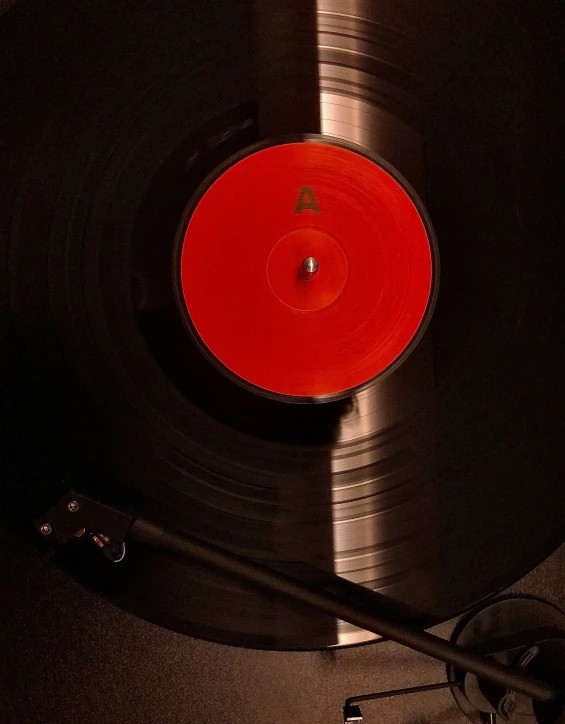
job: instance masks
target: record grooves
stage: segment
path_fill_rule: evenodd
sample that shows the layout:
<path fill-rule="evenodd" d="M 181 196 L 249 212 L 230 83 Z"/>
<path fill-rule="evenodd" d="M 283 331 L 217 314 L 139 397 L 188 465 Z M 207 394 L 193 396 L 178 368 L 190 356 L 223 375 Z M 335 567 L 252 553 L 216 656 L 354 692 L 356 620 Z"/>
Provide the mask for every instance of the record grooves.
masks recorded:
<path fill-rule="evenodd" d="M 396 5 L 358 8 L 325 0 L 289 12 L 290 4 L 218 2 L 213 9 L 200 2 L 40 3 L 22 0 L 3 15 L 0 24 L 0 85 L 6 111 L 1 122 L 0 289 L 3 351 L 3 414 L 8 420 L 1 500 L 2 511 L 23 527 L 68 484 L 287 572 L 322 583 L 325 570 L 379 592 L 402 620 L 424 625 L 456 614 L 525 573 L 562 540 L 565 497 L 560 450 L 564 385 L 557 342 L 562 334 L 561 240 L 555 195 L 560 137 L 555 126 L 557 89 L 554 68 L 559 46 L 551 6 L 487 2 L 436 12 Z M 183 213 L 202 182 L 236 154 L 293 134 L 318 134 L 384 159 L 421 197 L 435 229 L 442 268 L 441 288 L 427 332 L 398 368 L 339 399 L 314 405 L 269 398 L 237 383 L 209 360 L 187 330 L 176 302 L 171 264 Z M 132 546 L 123 564 L 107 569 L 94 555 L 85 566 L 83 552 L 71 551 L 58 561 L 83 582 L 125 608 L 174 629 L 213 640 L 261 648 L 323 648 L 370 641 L 371 635 L 214 576 L 200 567 L 152 553 L 143 555 Z"/>

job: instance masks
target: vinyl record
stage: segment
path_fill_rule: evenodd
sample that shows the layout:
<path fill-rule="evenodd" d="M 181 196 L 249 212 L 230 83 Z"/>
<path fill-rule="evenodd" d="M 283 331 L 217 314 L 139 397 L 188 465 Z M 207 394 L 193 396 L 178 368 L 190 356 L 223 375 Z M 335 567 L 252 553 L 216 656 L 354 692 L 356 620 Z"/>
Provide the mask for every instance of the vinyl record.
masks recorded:
<path fill-rule="evenodd" d="M 557 124 L 558 19 L 550 2 L 380 3 L 326 0 L 300 2 L 166 0 L 73 2 L 20 0 L 0 19 L 0 135 L 0 291 L 4 436 L 1 509 L 34 539 L 33 520 L 70 487 L 323 586 L 328 571 L 379 593 L 390 615 L 422 627 L 450 617 L 509 584 L 543 559 L 564 538 L 561 438 L 564 383 L 560 355 L 563 301 L 557 170 L 562 140 Z M 442 278 L 429 271 L 429 292 L 418 308 L 427 329 L 414 322 L 394 353 L 356 378 L 341 376 L 333 388 L 318 388 L 316 374 L 301 388 L 301 363 L 293 353 L 289 386 L 277 387 L 284 369 L 267 379 L 254 376 L 262 360 L 226 375 L 225 352 L 210 355 L 190 329 L 175 287 L 181 278 L 175 244 L 187 234 L 204 185 L 240 158 L 297 136 L 344 148 L 391 171 L 421 214 Z M 366 642 L 375 636 L 225 579 L 199 566 L 131 545 L 123 562 L 115 566 L 78 544 L 58 553 L 56 560 L 76 578 L 120 606 L 159 624 L 210 640 L 257 648 L 312 649 Z M 333 356 L 361 364 L 357 344 L 342 333 L 325 337 Z M 352 335 L 365 320 L 366 305 L 349 314 Z M 359 194 L 378 205 L 383 199 L 359 180 Z M 231 231 L 220 204 L 217 222 L 224 235 Z M 222 322 L 211 314 L 213 330 L 222 336 Z M 358 219 L 343 218 L 343 236 Z M 197 298 L 207 310 L 206 290 Z M 325 238 L 320 253 L 334 248 Z"/>

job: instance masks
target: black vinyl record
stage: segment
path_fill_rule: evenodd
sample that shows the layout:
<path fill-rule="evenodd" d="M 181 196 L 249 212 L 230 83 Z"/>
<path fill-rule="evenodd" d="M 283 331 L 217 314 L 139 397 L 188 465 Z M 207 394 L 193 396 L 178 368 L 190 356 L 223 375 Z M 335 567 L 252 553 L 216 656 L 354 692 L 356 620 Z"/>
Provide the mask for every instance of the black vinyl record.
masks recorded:
<path fill-rule="evenodd" d="M 561 442 L 564 387 L 561 356 L 563 293 L 557 171 L 561 147 L 556 66 L 560 48 L 554 4 L 482 0 L 478 3 L 264 2 L 154 0 L 85 2 L 21 0 L 0 17 L 0 204 L 3 442 L 1 500 L 3 512 L 34 537 L 33 520 L 70 487 L 323 586 L 326 570 L 380 593 L 395 617 L 422 626 L 452 616 L 522 576 L 563 540 L 565 499 Z M 186 330 L 175 302 L 171 267 L 174 243 L 185 208 L 201 182 L 228 158 L 255 143 L 306 132 L 335 137 L 381 156 L 404 176 L 424 200 L 436 232 L 441 266 L 439 296 L 431 325 L 415 352 L 391 375 L 345 400 L 301 406 L 260 396 L 230 381 L 203 355 Z M 77 545 L 58 554 L 56 560 L 76 577 L 118 605 L 165 626 L 211 640 L 258 648 L 310 649 L 367 642 L 373 635 L 230 581 L 201 567 L 131 545 L 123 562 L 114 566 Z"/>

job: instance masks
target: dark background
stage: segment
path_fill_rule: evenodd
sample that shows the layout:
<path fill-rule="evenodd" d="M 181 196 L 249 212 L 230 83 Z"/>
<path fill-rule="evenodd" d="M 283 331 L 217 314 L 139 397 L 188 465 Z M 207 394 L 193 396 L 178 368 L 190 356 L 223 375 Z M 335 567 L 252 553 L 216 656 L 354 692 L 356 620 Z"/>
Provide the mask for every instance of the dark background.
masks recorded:
<path fill-rule="evenodd" d="M 405 74 L 416 105 L 409 105 L 410 121 L 427 127 L 428 203 L 440 236 L 444 277 L 434 332 L 439 405 L 444 410 L 441 491 L 443 548 L 453 566 L 445 568 L 442 596 L 492 589 L 492 580 L 510 580 L 540 557 L 562 533 L 562 467 L 559 450 L 561 367 L 556 351 L 560 279 L 558 247 L 556 210 L 556 104 L 551 70 L 556 44 L 549 27 L 557 18 L 545 3 L 543 13 L 523 2 L 515 17 L 512 3 L 484 2 L 484 14 L 469 3 L 457 35 L 449 34 L 458 14 L 450 1 L 437 13 L 439 37 L 450 38 L 451 56 L 438 45 L 429 59 L 427 42 L 421 42 L 409 68 L 438 67 L 436 89 Z M 161 629 L 125 613 L 85 590 L 45 559 L 10 520 L 1 521 L 2 663 L 0 717 L 7 724 L 145 722 L 339 722 L 344 698 L 355 693 L 442 679 L 443 667 L 388 643 L 325 653 L 268 653 L 209 644 Z M 224 52 L 211 55 L 196 26 L 180 27 L 173 14 L 163 23 L 159 3 L 142 3 L 148 14 L 120 27 L 111 13 L 129 3 L 103 3 L 93 31 L 110 53 L 104 60 L 73 29 L 72 16 L 67 29 L 44 2 L 29 2 L 29 13 L 40 9 L 50 22 L 30 24 L 26 36 L 5 41 L 2 70 L 16 87 L 0 121 L 10 127 L 2 175 L 1 243 L 12 233 L 28 244 L 1 269 L 0 297 L 12 296 L 16 336 L 29 337 L 46 398 L 36 397 L 24 372 L 19 381 L 27 395 L 12 391 L 14 405 L 2 409 L 5 438 L 24 460 L 24 472 L 14 463 L 2 481 L 18 482 L 16 516 L 26 518 L 29 491 L 43 491 L 51 480 L 60 481 L 60 469 L 46 465 L 55 449 L 65 461 L 67 434 L 72 448 L 75 430 L 57 430 L 60 415 L 49 394 L 54 381 L 40 356 L 53 345 L 37 335 L 54 324 L 62 327 L 68 347 L 82 346 L 79 358 L 95 396 L 103 389 L 91 381 L 105 375 L 94 361 L 95 334 L 80 320 L 69 320 L 67 298 L 84 296 L 71 263 L 67 280 L 55 285 L 41 263 L 26 265 L 56 221 L 66 221 L 88 198 L 77 193 L 74 170 L 88 166 L 93 145 L 85 134 L 86 164 L 71 144 L 79 119 L 96 140 L 105 124 L 122 139 L 149 107 L 141 99 L 149 81 L 158 97 L 164 71 L 177 68 L 178 51 L 191 43 L 181 87 L 199 93 L 215 113 L 217 101 L 249 91 L 249 68 L 241 61 L 236 82 L 220 77 L 219 69 L 247 43 L 233 27 L 228 48 L 222 33 L 211 33 Z M 392 722 L 459 721 L 449 696 L 444 693 L 400 702 L 366 705 L 367 718 Z M 562 549 L 520 584 L 519 588 L 564 605 L 565 553 Z M 120 459 L 124 468 L 137 461 L 132 449 L 155 457 L 130 476 L 158 487 L 170 473 L 158 442 L 148 451 L 146 429 Z M 107 466 L 89 440 L 87 423 L 76 458 L 95 478 L 96 466 Z M 193 50 L 221 91 L 215 94 L 193 69 Z M 30 87 L 20 81 L 28 53 L 38 76 Z M 104 171 L 91 194 L 115 180 L 116 170 L 99 162 Z M 125 109 L 122 136 L 118 135 L 110 98 Z M 155 58 L 148 50 L 158 28 L 167 51 Z M 89 256 L 84 279 L 96 303 L 96 283 Z M 114 424 L 114 389 L 107 379 L 108 421 Z M 31 212 L 13 200 L 24 197 L 17 180 L 25 166 L 24 187 Z M 84 5 L 60 4 L 79 16 L 90 13 Z M 483 23 L 494 43 L 478 43 Z M 201 8 L 193 17 L 209 26 L 209 14 Z M 94 89 L 85 67 L 100 70 Z M 123 231 L 121 216 L 110 230 L 117 239 Z M 223 532 L 216 511 L 209 510 L 211 522 Z M 63 251 L 49 262 L 62 269 Z M 91 314 L 97 333 L 103 315 Z M 147 426 L 153 426 L 153 409 L 146 409 Z M 533 558 L 513 555 L 519 545 Z M 127 187 L 118 199 L 128 208 Z M 89 63 L 73 63 L 78 51 Z M 18 366 L 17 355 L 2 370 Z M 80 95 L 68 91 L 79 80 Z M 145 171 L 132 166 L 132 179 Z M 133 82 L 129 62 L 139 71 Z M 10 52 L 20 63 L 10 67 Z M 402 10 L 411 19 L 409 2 Z M 229 18 L 232 5 L 222 4 Z M 39 409 L 39 425 L 31 424 Z M 93 151 L 106 146 L 98 140 Z"/>

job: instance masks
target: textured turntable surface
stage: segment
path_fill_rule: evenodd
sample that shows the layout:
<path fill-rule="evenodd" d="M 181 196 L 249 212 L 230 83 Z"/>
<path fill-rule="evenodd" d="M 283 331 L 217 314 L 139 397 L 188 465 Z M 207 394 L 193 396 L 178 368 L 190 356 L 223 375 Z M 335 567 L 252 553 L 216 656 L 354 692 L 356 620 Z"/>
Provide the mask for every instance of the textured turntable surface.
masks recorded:
<path fill-rule="evenodd" d="M 342 703 L 349 695 L 444 680 L 444 666 L 395 645 L 380 643 L 328 652 L 270 652 L 252 651 L 204 642 L 167 631 L 132 616 L 95 597 L 52 566 L 37 566 L 36 556 L 24 555 L 21 549 L 0 564 L 1 579 L 10 590 L 2 590 L 3 613 L 0 631 L 3 649 L 2 691 L 0 715 L 4 724 L 205 724 L 287 724 L 340 724 Z M 446 691 L 365 704 L 363 712 L 368 722 L 395 724 L 464 724 L 465 720 Z M 561 548 L 511 590 L 542 596 L 565 609 L 565 547 Z M 444 625 L 441 635 L 449 635 L 452 626 Z"/>

